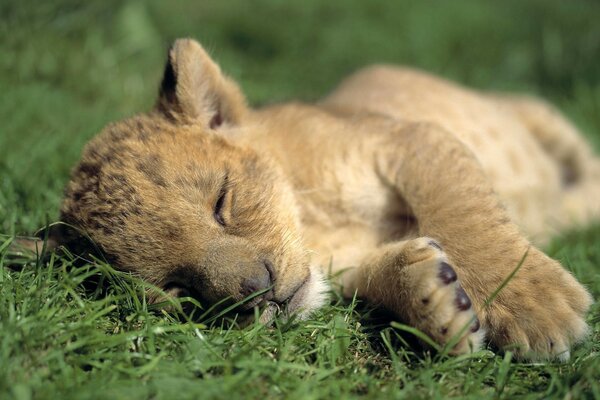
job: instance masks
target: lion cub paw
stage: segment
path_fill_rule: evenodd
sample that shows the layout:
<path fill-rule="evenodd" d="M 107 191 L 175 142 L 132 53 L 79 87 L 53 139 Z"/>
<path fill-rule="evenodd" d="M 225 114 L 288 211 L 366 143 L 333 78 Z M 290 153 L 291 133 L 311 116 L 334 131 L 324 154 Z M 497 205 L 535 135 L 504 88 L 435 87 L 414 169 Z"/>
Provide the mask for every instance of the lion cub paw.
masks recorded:
<path fill-rule="evenodd" d="M 452 346 L 450 354 L 461 354 L 471 352 L 481 348 L 485 335 L 473 308 L 469 297 L 461 285 L 457 275 L 440 245 L 434 240 L 424 237 L 407 242 L 403 250 L 407 263 L 403 271 L 403 280 L 408 283 L 407 290 L 408 307 L 403 314 L 407 316 L 410 324 L 422 331 L 439 344 Z"/>
<path fill-rule="evenodd" d="M 484 317 L 491 341 L 497 347 L 511 351 L 520 359 L 537 360 L 541 361 L 550 360 L 568 361 L 570 355 L 570 348 L 587 337 L 589 330 L 585 320 L 585 316 L 592 302 L 591 296 L 579 282 L 557 262 L 549 258 L 536 249 L 532 249 L 521 269 L 491 304 Z"/>

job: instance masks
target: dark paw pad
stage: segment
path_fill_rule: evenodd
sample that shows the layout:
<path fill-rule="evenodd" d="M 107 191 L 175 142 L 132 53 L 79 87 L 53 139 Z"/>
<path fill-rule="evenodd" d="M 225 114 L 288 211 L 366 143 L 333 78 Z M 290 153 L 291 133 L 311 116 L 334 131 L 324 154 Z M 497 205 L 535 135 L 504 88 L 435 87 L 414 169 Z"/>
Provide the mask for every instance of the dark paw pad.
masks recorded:
<path fill-rule="evenodd" d="M 458 309 L 462 311 L 464 311 L 468 310 L 471 306 L 471 301 L 462 287 L 458 286 L 456 290 L 456 294 L 455 303 Z"/>
<path fill-rule="evenodd" d="M 444 284 L 449 284 L 456 281 L 457 280 L 457 276 L 454 270 L 450 265 L 445 262 L 442 262 L 440 268 L 439 274 L 438 275 Z"/>

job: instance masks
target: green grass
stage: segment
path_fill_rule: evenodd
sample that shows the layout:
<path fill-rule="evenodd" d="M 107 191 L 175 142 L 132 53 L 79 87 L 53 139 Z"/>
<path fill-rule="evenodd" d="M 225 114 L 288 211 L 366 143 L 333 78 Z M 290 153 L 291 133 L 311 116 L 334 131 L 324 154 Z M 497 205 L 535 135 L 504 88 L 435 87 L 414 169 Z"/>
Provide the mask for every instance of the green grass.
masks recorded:
<path fill-rule="evenodd" d="M 29 233 L 56 219 L 62 190 L 85 142 L 107 122 L 149 108 L 154 101 L 168 43 L 178 36 L 199 38 L 226 70 L 239 81 L 254 105 L 294 98 L 313 100 L 330 90 L 343 75 L 364 64 L 382 61 L 416 66 L 482 89 L 524 91 L 545 96 L 561 107 L 600 149 L 600 3 L 592 0 L 565 1 L 553 0 L 488 2 L 479 0 L 431 1 L 276 1 L 218 0 L 158 2 L 79 1 L 45 2 L 7 0 L 0 3 L 0 291 L 0 398 L 229 398 L 478 398 L 600 398 L 600 306 L 594 305 L 588 319 L 593 330 L 590 339 L 575 349 L 570 363 L 526 364 L 487 350 L 465 357 L 444 357 L 420 350 L 363 305 L 335 300 L 304 324 L 279 324 L 273 328 L 254 325 L 242 330 L 198 324 L 151 309 L 144 301 L 143 284 L 102 265 L 71 268 L 69 259 L 54 257 L 46 264 L 31 262 L 19 272 L 4 268 L 9 237 Z M 600 225 L 557 238 L 548 250 L 600 297 Z M 108 291 L 85 289 L 83 283 L 91 277 L 109 282 Z"/>

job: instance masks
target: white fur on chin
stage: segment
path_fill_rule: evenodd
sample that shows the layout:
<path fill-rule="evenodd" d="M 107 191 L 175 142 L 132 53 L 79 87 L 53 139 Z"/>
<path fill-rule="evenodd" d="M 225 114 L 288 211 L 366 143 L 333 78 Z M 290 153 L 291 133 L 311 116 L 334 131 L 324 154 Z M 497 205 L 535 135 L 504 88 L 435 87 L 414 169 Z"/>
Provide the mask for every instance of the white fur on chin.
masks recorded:
<path fill-rule="evenodd" d="M 311 274 L 307 283 L 306 282 L 307 288 L 301 301 L 301 304 L 294 312 L 299 319 L 303 320 L 308 318 L 312 312 L 325 305 L 329 298 L 328 291 L 329 293 L 329 286 L 323 272 L 317 266 L 311 266 Z"/>

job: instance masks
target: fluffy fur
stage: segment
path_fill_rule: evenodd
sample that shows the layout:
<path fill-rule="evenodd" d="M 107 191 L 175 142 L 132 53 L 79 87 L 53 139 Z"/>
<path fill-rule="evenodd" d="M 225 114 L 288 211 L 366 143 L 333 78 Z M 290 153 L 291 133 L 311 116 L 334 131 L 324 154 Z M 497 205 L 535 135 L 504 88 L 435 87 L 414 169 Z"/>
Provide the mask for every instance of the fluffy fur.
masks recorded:
<path fill-rule="evenodd" d="M 67 187 L 61 219 L 86 231 L 116 266 L 134 273 L 173 294 L 191 294 L 210 304 L 226 298 L 238 301 L 255 292 L 265 291 L 248 305 L 264 307 L 266 321 L 282 309 L 305 316 L 325 302 L 324 270 L 330 268 L 347 296 L 355 295 L 388 308 L 404 321 L 420 329 L 442 345 L 455 338 L 454 354 L 480 348 L 485 334 L 498 347 L 514 346 L 519 356 L 540 359 L 568 357 L 569 347 L 587 334 L 585 316 L 592 298 L 573 276 L 535 246 L 559 230 L 590 221 L 599 215 L 600 163 L 574 128 L 552 108 L 537 100 L 479 93 L 414 70 L 377 66 L 357 72 L 317 105 L 291 103 L 249 110 L 237 85 L 225 76 L 195 40 L 177 40 L 171 49 L 157 105 L 152 111 L 110 125 L 87 145 Z M 526 257 L 514 277 L 490 304 L 485 302 Z M 80 242 L 77 237 L 60 231 L 55 240 L 73 245 Z"/>

